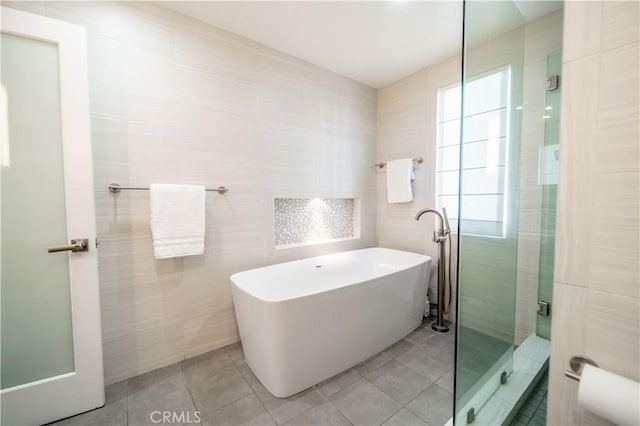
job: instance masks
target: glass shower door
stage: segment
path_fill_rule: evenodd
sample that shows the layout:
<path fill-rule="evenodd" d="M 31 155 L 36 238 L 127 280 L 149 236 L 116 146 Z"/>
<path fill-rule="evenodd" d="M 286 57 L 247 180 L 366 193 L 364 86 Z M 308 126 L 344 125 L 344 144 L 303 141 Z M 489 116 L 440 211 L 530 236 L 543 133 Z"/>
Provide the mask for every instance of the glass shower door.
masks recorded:
<path fill-rule="evenodd" d="M 459 248 L 458 335 L 456 361 L 455 424 L 503 424 L 520 416 L 518 410 L 546 370 L 548 359 L 553 278 L 557 184 L 559 160 L 559 126 L 563 2 L 531 2 L 524 8 L 521 2 L 467 0 L 465 4 L 462 133 L 461 139 Z"/>
<path fill-rule="evenodd" d="M 521 26 L 524 21 L 519 10 L 513 2 L 470 2 L 465 2 L 463 92 L 459 197 L 458 332 L 456 359 L 455 425 L 493 424 L 486 414 L 493 409 L 487 407 L 489 399 L 513 371 L 518 240 L 518 177 L 520 151 L 520 112 L 518 108 L 522 103 L 523 54 L 524 36 Z"/>
<path fill-rule="evenodd" d="M 557 199 L 557 187 L 559 171 L 559 153 L 560 97 L 559 82 L 562 69 L 562 54 L 560 50 L 547 55 L 547 80 L 552 86 L 547 88 L 544 119 L 545 129 L 544 142 L 539 157 L 539 184 L 542 188 L 540 254 L 538 296 L 539 301 L 547 304 L 546 312 L 541 312 L 537 317 L 536 334 L 545 339 L 550 340 L 550 332 L 552 305 L 555 246 L 555 238 Z"/>

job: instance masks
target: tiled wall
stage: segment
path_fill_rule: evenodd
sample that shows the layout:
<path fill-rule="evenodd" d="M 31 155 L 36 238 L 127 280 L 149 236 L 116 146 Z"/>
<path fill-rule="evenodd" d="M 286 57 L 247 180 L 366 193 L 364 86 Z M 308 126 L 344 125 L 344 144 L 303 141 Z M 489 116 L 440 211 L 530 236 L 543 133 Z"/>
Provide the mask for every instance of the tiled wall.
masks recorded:
<path fill-rule="evenodd" d="M 89 78 L 99 247 L 99 263 L 106 383 L 113 382 L 237 341 L 238 339 L 228 276 L 235 272 L 271 263 L 375 245 L 375 150 L 376 90 L 260 45 L 154 5 L 120 2 L 10 3 L 4 4 L 85 26 L 88 34 Z M 206 255 L 156 261 L 153 257 L 149 224 L 149 194 L 142 191 L 124 191 L 115 197 L 106 190 L 110 182 L 133 185 L 156 183 L 193 183 L 216 187 L 223 184 L 231 190 L 226 194 L 207 193 Z M 359 198 L 363 210 L 360 239 L 296 248 L 275 250 L 273 205 L 275 197 Z"/>
<path fill-rule="evenodd" d="M 474 292 L 466 295 L 474 301 L 466 306 L 468 325 L 476 324 L 478 328 L 497 336 L 513 336 L 515 327 L 515 344 L 520 343 L 528 335 L 536 332 L 542 196 L 542 187 L 538 185 L 538 149 L 544 143 L 545 129 L 543 120 L 546 90 L 546 56 L 550 53 L 561 48 L 562 10 L 527 23 L 524 27 L 473 46 L 469 51 L 467 64 L 469 75 L 479 74 L 508 63 L 524 67 L 522 71 L 518 68 L 514 73 L 522 73 L 522 101 L 524 106 L 522 120 L 522 137 L 520 145 L 520 164 L 518 217 L 512 222 L 517 223 L 517 251 L 507 244 L 488 239 L 466 239 L 466 263 L 460 270 L 473 270 Z M 426 161 L 418 167 L 414 184 L 414 202 L 410 204 L 388 204 L 383 196 L 378 197 L 378 220 L 377 237 L 379 245 L 421 252 L 437 258 L 437 246 L 430 240 L 435 222 L 424 217 L 419 225 L 412 220 L 417 210 L 435 205 L 435 154 L 437 89 L 460 81 L 460 63 L 458 59 L 449 59 L 381 89 L 378 94 L 378 159 L 382 161 L 421 155 Z M 511 317 L 502 328 L 497 323 L 487 328 L 494 320 L 497 306 L 491 306 L 490 300 L 499 300 L 488 296 L 497 290 L 504 294 L 504 289 L 495 289 L 496 277 L 517 284 L 515 293 L 511 290 L 516 299 L 515 326 Z M 489 261 L 474 254 L 491 253 L 492 259 L 502 259 L 503 268 L 490 275 L 479 273 L 475 266 Z M 385 194 L 385 172 L 379 172 L 378 181 L 379 194 Z M 431 285 L 431 297 L 435 302 L 435 261 Z M 509 308 L 508 316 L 513 316 L 511 299 L 502 304 Z M 453 254 L 455 263 L 456 242 L 454 238 Z M 517 258 L 510 255 L 517 252 Z"/>
<path fill-rule="evenodd" d="M 437 65 L 427 68 L 390 85 L 378 90 L 377 137 L 377 149 L 378 161 L 383 162 L 397 159 L 423 157 L 425 162 L 416 166 L 413 187 L 414 201 L 410 203 L 388 204 L 386 196 L 386 173 L 384 168 L 378 171 L 377 184 L 378 191 L 377 208 L 377 242 L 379 246 L 427 254 L 433 258 L 430 291 L 430 297 L 434 304 L 437 299 L 436 285 L 438 249 L 437 244 L 431 241 L 435 223 L 433 215 L 424 215 L 418 223 L 414 219 L 416 213 L 423 208 L 435 207 L 435 166 L 437 103 L 437 91 L 441 87 L 450 85 L 460 81 L 461 62 L 459 56 L 455 56 Z M 452 269 L 455 284 L 455 257 Z M 456 256 L 455 238 L 452 253 Z M 455 312 L 455 303 L 451 304 Z M 455 318 L 454 311 L 450 318 Z"/>
<path fill-rule="evenodd" d="M 438 259 L 437 245 L 431 241 L 433 230 L 436 223 L 433 217 L 424 216 L 418 224 L 413 219 L 418 210 L 427 207 L 435 207 L 436 128 L 438 89 L 459 82 L 461 73 L 460 57 L 456 56 L 390 85 L 378 91 L 378 160 L 384 161 L 408 157 L 422 156 L 425 162 L 417 168 L 414 184 L 414 202 L 409 204 L 387 204 L 385 196 L 385 172 L 378 172 L 378 214 L 377 237 L 378 245 L 424 253 Z M 515 284 L 516 266 L 515 250 L 500 243 L 492 244 L 496 239 L 482 239 L 481 243 L 468 240 L 465 247 L 467 264 L 461 267 L 462 272 L 474 270 L 473 276 L 475 293 L 466 295 L 472 303 L 465 305 L 465 324 L 498 336 L 513 335 L 513 318 L 504 333 L 499 330 L 501 321 L 496 312 L 496 299 L 489 296 L 495 286 L 496 275 L 478 273 L 474 265 L 480 267 L 488 261 L 481 254 L 490 252 L 493 259 L 502 259 L 506 256 L 514 257 L 507 269 L 496 272 L 501 277 L 507 272 L 510 276 L 509 281 Z M 522 28 L 472 47 L 469 53 L 470 75 L 475 75 L 514 61 L 521 61 Z M 437 301 L 436 288 L 437 263 L 434 262 L 431 276 L 430 295 L 432 301 Z M 456 279 L 457 243 L 458 238 L 454 234 L 452 252 L 452 278 L 454 283 Z M 456 315 L 454 302 L 450 318 L 455 319 Z M 452 300 L 456 300 L 456 289 L 454 285 Z M 513 317 L 513 307 L 511 307 L 508 314 Z M 515 299 L 515 289 L 511 290 Z M 488 250 L 486 244 L 492 245 Z"/>
<path fill-rule="evenodd" d="M 274 219 L 275 245 L 279 247 L 295 244 L 311 244 L 330 240 L 352 238 L 359 234 L 359 229 L 355 230 L 359 223 L 359 217 L 356 221 L 355 200 L 350 198 L 321 199 L 317 198 L 275 198 L 274 203 Z"/>
<path fill-rule="evenodd" d="M 607 423 L 577 406 L 577 383 L 563 376 L 572 355 L 587 355 L 605 369 L 640 382 L 640 274 L 639 270 L 640 246 L 640 161 L 639 141 L 640 135 L 639 2 L 566 2 L 564 26 L 564 86 L 562 90 L 561 139 L 561 153 L 554 285 L 549 393 L 548 424 L 577 425 L 602 425 Z"/>

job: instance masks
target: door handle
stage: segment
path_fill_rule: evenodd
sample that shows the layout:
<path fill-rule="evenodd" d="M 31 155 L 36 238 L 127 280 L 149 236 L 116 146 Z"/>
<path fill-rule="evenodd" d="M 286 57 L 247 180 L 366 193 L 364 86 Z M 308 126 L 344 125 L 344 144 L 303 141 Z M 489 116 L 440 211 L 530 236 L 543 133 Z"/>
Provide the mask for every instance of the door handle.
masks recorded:
<path fill-rule="evenodd" d="M 80 252 L 85 252 L 89 251 L 88 239 L 72 239 L 70 245 L 64 245 L 48 247 L 48 253 L 52 253 L 65 251 Z"/>

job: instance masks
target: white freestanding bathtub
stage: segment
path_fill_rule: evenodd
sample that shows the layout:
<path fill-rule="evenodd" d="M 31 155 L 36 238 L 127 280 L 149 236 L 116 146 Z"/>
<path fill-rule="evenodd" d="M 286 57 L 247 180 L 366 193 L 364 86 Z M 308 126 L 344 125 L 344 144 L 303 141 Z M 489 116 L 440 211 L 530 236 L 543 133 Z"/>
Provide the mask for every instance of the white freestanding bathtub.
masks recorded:
<path fill-rule="evenodd" d="M 234 305 L 246 362 L 259 380 L 275 397 L 287 397 L 329 378 L 372 356 L 401 339 L 421 324 L 427 291 L 427 279 L 431 258 L 424 255 L 382 248 L 369 248 L 283 263 L 238 273 L 231 276 Z"/>

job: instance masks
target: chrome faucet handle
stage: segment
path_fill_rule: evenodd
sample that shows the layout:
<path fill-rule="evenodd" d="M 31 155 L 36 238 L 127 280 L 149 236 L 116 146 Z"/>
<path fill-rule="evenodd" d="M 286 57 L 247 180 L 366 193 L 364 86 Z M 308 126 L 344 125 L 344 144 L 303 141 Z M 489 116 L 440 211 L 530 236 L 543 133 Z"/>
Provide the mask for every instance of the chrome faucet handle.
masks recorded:
<path fill-rule="evenodd" d="M 444 230 L 442 229 L 443 230 L 434 231 L 433 233 L 433 237 L 432 241 L 439 243 L 446 241 L 448 233 L 448 230 Z"/>

